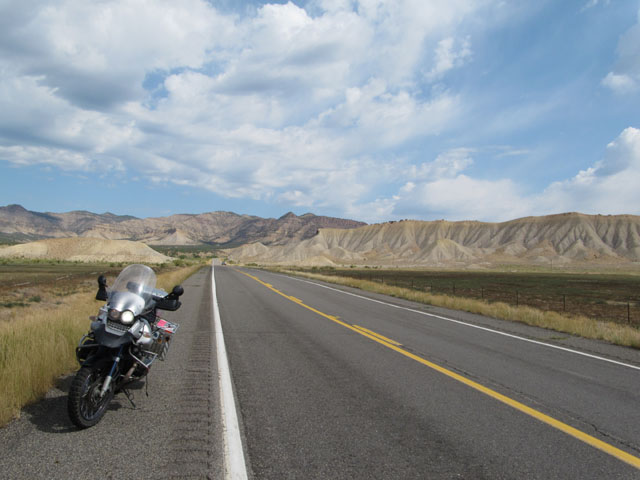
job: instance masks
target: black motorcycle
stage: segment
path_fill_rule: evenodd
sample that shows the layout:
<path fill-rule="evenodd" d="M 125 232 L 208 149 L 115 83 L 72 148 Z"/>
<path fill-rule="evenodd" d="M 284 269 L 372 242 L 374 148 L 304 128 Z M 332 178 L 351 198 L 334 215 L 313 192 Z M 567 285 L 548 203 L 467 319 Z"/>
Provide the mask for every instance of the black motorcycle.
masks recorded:
<path fill-rule="evenodd" d="M 181 305 L 179 298 L 185 290 L 180 286 L 175 286 L 171 293 L 155 288 L 157 275 L 148 266 L 136 264 L 124 268 L 111 288 L 107 289 L 106 278 L 101 275 L 98 279 L 99 288 L 95 299 L 108 302 L 99 311 L 99 315 L 92 318 L 90 330 L 80 341 L 76 351 L 76 356 L 81 367 L 73 379 L 68 396 L 68 412 L 73 423 L 80 428 L 87 428 L 95 425 L 102 419 L 114 394 L 122 390 L 134 406 L 132 396 L 125 387 L 129 382 L 145 377 L 156 359 L 164 360 L 168 351 L 172 337 L 180 325 L 161 319 L 158 315 L 158 310 L 176 311 Z"/>

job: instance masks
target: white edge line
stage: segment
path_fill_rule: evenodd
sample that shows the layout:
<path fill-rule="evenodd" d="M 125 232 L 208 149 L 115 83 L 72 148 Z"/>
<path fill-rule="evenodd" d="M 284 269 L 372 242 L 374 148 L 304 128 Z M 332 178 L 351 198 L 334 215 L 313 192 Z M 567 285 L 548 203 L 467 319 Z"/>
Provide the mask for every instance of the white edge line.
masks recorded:
<path fill-rule="evenodd" d="M 214 330 L 216 339 L 217 357 L 221 406 L 221 411 L 223 422 L 223 434 L 225 446 L 225 479 L 244 480 L 248 478 L 234 397 L 230 370 L 225 345 L 216 293 L 214 266 L 212 261 L 211 269 L 213 314 L 214 320 Z"/>
<path fill-rule="evenodd" d="M 598 360 L 622 366 L 640 371 L 640 367 L 611 359 L 590 354 L 576 350 L 547 343 L 530 339 L 516 335 L 488 328 L 426 312 L 396 305 L 349 292 L 292 276 L 282 275 L 288 278 L 313 285 L 356 297 L 362 299 L 381 304 L 391 307 L 427 316 L 436 318 L 450 322 L 512 338 L 531 343 L 551 348 L 568 352 Z"/>

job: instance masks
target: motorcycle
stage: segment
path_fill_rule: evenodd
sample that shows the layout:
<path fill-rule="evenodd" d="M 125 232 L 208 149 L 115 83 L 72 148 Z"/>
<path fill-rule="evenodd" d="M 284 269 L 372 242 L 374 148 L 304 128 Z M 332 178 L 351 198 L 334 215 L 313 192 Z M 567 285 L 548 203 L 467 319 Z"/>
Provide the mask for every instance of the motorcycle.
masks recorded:
<path fill-rule="evenodd" d="M 106 278 L 102 274 L 98 279 L 99 288 L 95 299 L 108 302 L 99 309 L 98 317 L 91 317 L 90 331 L 82 337 L 76 349 L 76 356 L 80 366 L 71 384 L 68 396 L 68 412 L 71 420 L 78 428 L 86 428 L 96 425 L 102 418 L 115 394 L 122 390 L 134 407 L 132 395 L 125 387 L 132 381 L 141 379 L 147 375 L 153 363 L 158 359 L 165 360 L 173 336 L 179 328 L 178 324 L 166 321 L 158 316 L 158 310 L 175 311 L 181 306 L 179 298 L 185 290 L 177 284 L 170 293 L 155 288 L 156 276 L 152 269 L 144 265 L 136 264 L 125 267 L 108 290 Z"/>

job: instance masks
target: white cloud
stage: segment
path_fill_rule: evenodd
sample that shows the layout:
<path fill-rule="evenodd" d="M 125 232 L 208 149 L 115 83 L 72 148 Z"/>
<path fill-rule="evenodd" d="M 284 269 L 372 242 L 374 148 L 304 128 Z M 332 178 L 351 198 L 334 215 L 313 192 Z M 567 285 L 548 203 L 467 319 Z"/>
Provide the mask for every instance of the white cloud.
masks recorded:
<path fill-rule="evenodd" d="M 582 9 L 583 11 L 594 7 L 598 5 L 598 4 L 609 5 L 610 1 L 611 0 L 589 0 L 583 7 Z"/>
<path fill-rule="evenodd" d="M 605 156 L 592 166 L 579 172 L 572 178 L 551 184 L 540 193 L 526 193 L 521 185 L 507 178 L 491 180 L 474 178 L 462 172 L 472 164 L 471 149 L 456 149 L 442 154 L 434 161 L 413 170 L 410 178 L 399 191 L 396 198 L 387 200 L 385 213 L 392 212 L 392 218 L 445 218 L 449 220 L 463 220 L 468 219 L 494 221 L 501 221 L 529 215 L 542 215 L 574 211 L 592 214 L 640 214 L 640 129 L 629 127 L 607 146 Z"/>
<path fill-rule="evenodd" d="M 20 18 L 22 23 L 8 23 L 0 35 L 0 48 L 6 58 L 24 74 L 37 76 L 42 84 L 57 90 L 57 95 L 83 107 L 100 108 L 112 106 L 122 101 L 138 98 L 144 93 L 142 85 L 146 75 L 156 70 L 168 70 L 179 67 L 197 68 L 203 65 L 209 50 L 221 44 L 227 46 L 232 39 L 233 24 L 230 20 L 220 16 L 204 2 L 197 0 L 186 0 L 182 2 L 139 0 L 117 0 L 98 2 L 85 2 L 81 0 L 65 0 L 61 2 L 42 1 L 31 16 Z M 17 7 L 9 5 L 5 10 L 12 10 Z"/>
<path fill-rule="evenodd" d="M 639 84 L 636 80 L 629 75 L 625 74 L 616 74 L 612 72 L 609 72 L 606 77 L 602 80 L 602 84 L 610 89 L 614 92 L 619 94 L 623 94 L 630 93 L 638 89 Z"/>
<path fill-rule="evenodd" d="M 640 88 L 640 10 L 638 10 L 638 22 L 621 36 L 617 48 L 617 58 L 614 70 L 608 73 L 602 81 L 603 85 L 618 94 L 627 94 L 637 92 Z"/>
<path fill-rule="evenodd" d="M 466 220 L 470 219 L 489 220 L 504 220 L 528 213 L 530 207 L 529 202 L 521 197 L 518 184 L 508 179 L 489 180 L 473 178 L 463 173 L 467 169 L 473 164 L 472 154 L 475 150 L 467 148 L 457 148 L 440 154 L 433 162 L 426 162 L 410 170 L 409 179 L 398 192 L 391 209 L 395 218 L 445 218 L 449 220 Z"/>
<path fill-rule="evenodd" d="M 0 146 L 0 159 L 8 161 L 15 165 L 23 165 L 42 164 L 54 166 L 66 170 L 77 170 L 84 171 L 89 170 L 92 166 L 92 160 L 85 155 L 64 150 L 39 147 L 30 147 L 16 146 L 6 147 Z"/>
<path fill-rule="evenodd" d="M 451 178 L 457 175 L 473 164 L 473 160 L 470 155 L 474 149 L 464 148 L 458 148 L 440 154 L 433 162 L 427 162 L 417 166 L 412 166 L 411 173 L 412 180 L 417 180 L 428 181 L 432 179 Z"/>
<path fill-rule="evenodd" d="M 350 132 L 350 136 L 358 149 L 362 149 L 366 144 L 370 147 L 389 147 L 403 142 L 413 137 L 437 134 L 448 126 L 458 114 L 460 108 L 458 98 L 445 94 L 423 101 L 413 97 L 406 89 L 391 93 L 385 81 L 373 77 L 366 85 L 347 89 L 344 102 L 321 114 L 319 118 L 319 127 Z"/>
<path fill-rule="evenodd" d="M 453 37 L 448 37 L 439 41 L 436 48 L 434 65 L 431 70 L 427 75 L 427 79 L 434 80 L 440 78 L 448 71 L 454 68 L 462 66 L 465 62 L 472 54 L 469 37 L 456 41 Z"/>
<path fill-rule="evenodd" d="M 581 171 L 574 177 L 568 180 L 551 184 L 540 196 L 537 201 L 541 208 L 554 209 L 554 211 L 580 211 L 586 213 L 595 213 L 610 214 L 621 213 L 640 214 L 640 151 L 640 130 L 629 126 L 616 139 L 607 146 L 605 157 L 593 166 Z"/>
<path fill-rule="evenodd" d="M 400 195 L 402 200 L 398 202 L 394 211 L 398 217 L 416 215 L 440 218 L 445 218 L 449 220 L 505 220 L 524 215 L 529 211 L 529 206 L 521 196 L 519 186 L 509 179 L 491 180 L 475 179 L 460 173 L 457 177 L 436 179 L 419 185 L 414 185 L 409 189 L 401 190 Z"/>
<path fill-rule="evenodd" d="M 29 163 L 45 163 L 55 165 L 64 169 L 87 168 L 90 163 L 89 159 L 117 149 L 136 141 L 140 137 L 131 119 L 78 108 L 56 95 L 56 90 L 42 84 L 40 77 L 22 76 L 8 69 L 0 70 L 0 123 L 0 144 L 5 146 L 5 160 L 23 165 Z M 12 156 L 7 152 L 21 152 Z M 68 159 L 68 165 L 63 164 Z"/>

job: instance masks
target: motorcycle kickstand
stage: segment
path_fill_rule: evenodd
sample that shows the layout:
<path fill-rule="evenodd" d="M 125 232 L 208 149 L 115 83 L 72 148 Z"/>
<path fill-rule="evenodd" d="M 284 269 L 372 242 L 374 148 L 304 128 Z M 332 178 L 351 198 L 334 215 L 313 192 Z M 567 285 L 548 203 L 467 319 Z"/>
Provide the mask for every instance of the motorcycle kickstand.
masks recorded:
<path fill-rule="evenodd" d="M 132 405 L 134 409 L 137 409 L 137 407 L 133 400 L 134 397 L 132 393 L 130 393 L 127 389 L 123 388 L 122 390 L 125 395 L 129 401 Z"/>

